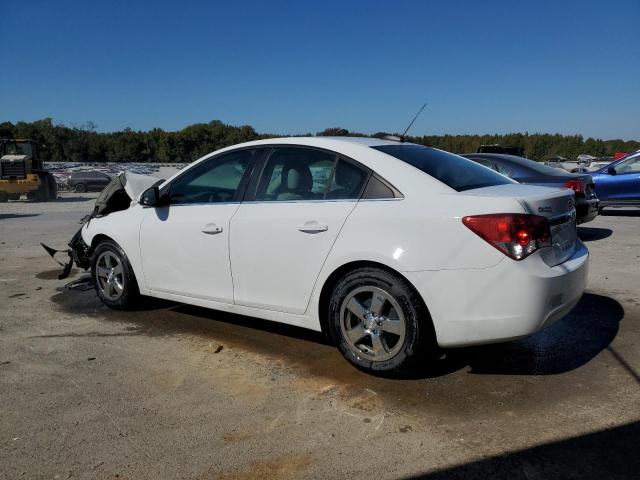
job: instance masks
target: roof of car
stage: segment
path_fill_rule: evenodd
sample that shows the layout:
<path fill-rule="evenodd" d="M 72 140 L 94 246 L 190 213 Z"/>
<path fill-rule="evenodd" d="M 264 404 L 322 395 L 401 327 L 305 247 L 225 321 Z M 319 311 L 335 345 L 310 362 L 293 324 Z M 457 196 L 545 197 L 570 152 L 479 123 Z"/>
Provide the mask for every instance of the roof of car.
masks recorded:
<path fill-rule="evenodd" d="M 374 146 L 410 144 L 408 143 L 371 137 L 358 137 L 336 136 L 325 136 L 305 137 L 283 137 L 271 138 L 249 142 L 248 143 L 255 144 L 286 143 L 305 144 L 319 146 L 323 144 L 331 144 L 335 142 L 341 142 L 358 145 L 373 147 Z"/>

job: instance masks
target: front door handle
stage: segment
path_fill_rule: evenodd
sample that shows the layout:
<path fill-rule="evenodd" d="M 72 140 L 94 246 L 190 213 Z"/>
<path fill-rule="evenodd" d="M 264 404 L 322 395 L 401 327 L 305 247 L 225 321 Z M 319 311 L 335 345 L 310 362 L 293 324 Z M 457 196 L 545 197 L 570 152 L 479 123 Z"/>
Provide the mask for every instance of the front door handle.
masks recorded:
<path fill-rule="evenodd" d="M 218 226 L 214 223 L 209 223 L 205 225 L 204 225 L 201 231 L 206 234 L 210 234 L 211 235 L 221 233 L 223 230 L 223 228 Z"/>
<path fill-rule="evenodd" d="M 314 220 L 315 221 L 307 221 L 302 225 L 298 227 L 298 230 L 304 233 L 311 233 L 309 234 L 324 232 L 328 230 L 328 226 L 324 224 L 321 224 Z"/>

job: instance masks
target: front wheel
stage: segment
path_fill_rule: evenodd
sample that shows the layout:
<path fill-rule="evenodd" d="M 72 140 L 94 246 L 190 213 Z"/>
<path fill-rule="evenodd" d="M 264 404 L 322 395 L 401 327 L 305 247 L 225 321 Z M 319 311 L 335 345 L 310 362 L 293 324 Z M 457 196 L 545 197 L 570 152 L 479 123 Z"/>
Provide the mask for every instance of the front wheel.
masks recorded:
<path fill-rule="evenodd" d="M 76 183 L 74 190 L 78 193 L 83 193 L 87 191 L 87 189 L 86 185 L 82 183 L 78 183 L 77 185 Z"/>
<path fill-rule="evenodd" d="M 134 274 L 127 257 L 119 245 L 110 240 L 99 243 L 92 256 L 91 271 L 97 294 L 104 304 L 112 309 L 123 310 L 129 309 L 135 306 L 139 298 L 139 290 Z"/>
<path fill-rule="evenodd" d="M 430 318 L 420 299 L 408 283 L 400 276 L 378 268 L 360 268 L 345 275 L 335 286 L 329 305 L 329 323 L 333 340 L 345 358 L 358 367 L 372 371 L 390 374 L 397 374 L 405 372 L 416 365 L 430 351 L 435 350 L 434 336 Z"/>

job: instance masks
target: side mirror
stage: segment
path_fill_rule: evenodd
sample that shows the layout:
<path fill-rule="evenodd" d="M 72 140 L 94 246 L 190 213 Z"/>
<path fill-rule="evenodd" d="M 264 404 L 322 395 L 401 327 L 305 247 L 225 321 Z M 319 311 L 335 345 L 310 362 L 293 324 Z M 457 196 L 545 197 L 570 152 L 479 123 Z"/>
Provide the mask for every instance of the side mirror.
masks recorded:
<path fill-rule="evenodd" d="M 611 175 L 616 175 L 617 172 L 616 171 L 614 167 L 610 167 L 607 169 L 607 173 Z"/>
<path fill-rule="evenodd" d="M 145 207 L 160 207 L 169 204 L 165 196 L 161 196 L 158 186 L 153 186 L 144 191 L 140 197 L 139 203 Z"/>

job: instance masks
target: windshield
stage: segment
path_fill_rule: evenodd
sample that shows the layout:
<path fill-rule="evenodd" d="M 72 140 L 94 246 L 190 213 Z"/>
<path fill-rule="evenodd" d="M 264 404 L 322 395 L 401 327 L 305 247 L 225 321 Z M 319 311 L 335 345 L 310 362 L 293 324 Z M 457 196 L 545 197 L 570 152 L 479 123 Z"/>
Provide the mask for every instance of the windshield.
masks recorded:
<path fill-rule="evenodd" d="M 498 185 L 516 183 L 500 174 L 463 157 L 433 148 L 412 144 L 400 144 L 398 145 L 387 145 L 370 147 L 406 162 L 442 182 L 457 191 L 461 191 Z"/>
<path fill-rule="evenodd" d="M 5 143 L 5 154 L 18 155 L 32 155 L 33 153 L 32 145 L 30 143 L 26 143 L 10 142 L 12 141 Z"/>

